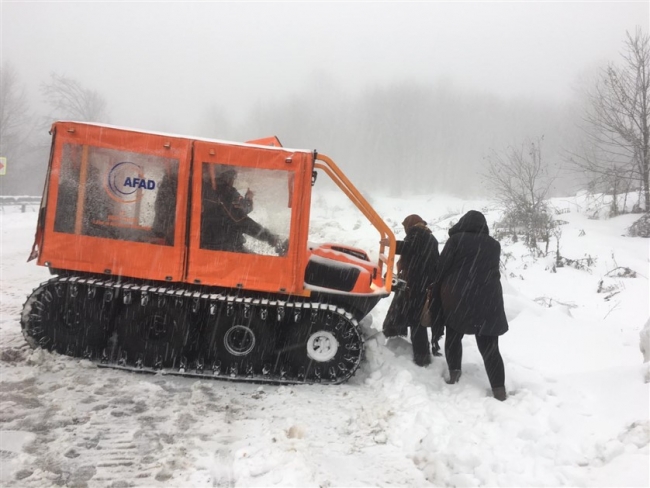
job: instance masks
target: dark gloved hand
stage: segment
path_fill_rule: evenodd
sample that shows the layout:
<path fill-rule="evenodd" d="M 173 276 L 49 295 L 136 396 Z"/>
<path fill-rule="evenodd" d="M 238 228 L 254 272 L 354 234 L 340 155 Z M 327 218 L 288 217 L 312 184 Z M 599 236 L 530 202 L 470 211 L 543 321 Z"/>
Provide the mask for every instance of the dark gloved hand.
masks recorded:
<path fill-rule="evenodd" d="M 282 241 L 278 239 L 278 241 L 275 245 L 275 250 L 279 256 L 285 256 L 288 250 L 289 245 L 289 241 L 288 239 L 282 240 Z"/>

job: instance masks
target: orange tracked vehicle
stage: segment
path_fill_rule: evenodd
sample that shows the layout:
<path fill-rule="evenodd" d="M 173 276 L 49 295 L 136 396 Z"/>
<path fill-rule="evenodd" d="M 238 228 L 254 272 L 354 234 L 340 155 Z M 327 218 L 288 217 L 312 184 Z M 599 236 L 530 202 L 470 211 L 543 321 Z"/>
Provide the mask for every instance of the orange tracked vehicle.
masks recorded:
<path fill-rule="evenodd" d="M 31 258 L 49 268 L 54 277 L 37 287 L 25 303 L 20 322 L 29 345 L 92 360 L 102 366 L 138 371 L 274 383 L 342 383 L 353 375 L 363 358 L 363 339 L 358 323 L 391 289 L 395 242 L 393 233 L 331 159 L 314 151 L 282 148 L 276 137 L 241 143 L 176 136 L 79 122 L 56 122 L 52 127 L 52 150 Z M 366 251 L 342 244 L 308 242 L 311 197 L 318 170 L 327 174 L 379 232 L 378 262 L 371 262 Z"/>

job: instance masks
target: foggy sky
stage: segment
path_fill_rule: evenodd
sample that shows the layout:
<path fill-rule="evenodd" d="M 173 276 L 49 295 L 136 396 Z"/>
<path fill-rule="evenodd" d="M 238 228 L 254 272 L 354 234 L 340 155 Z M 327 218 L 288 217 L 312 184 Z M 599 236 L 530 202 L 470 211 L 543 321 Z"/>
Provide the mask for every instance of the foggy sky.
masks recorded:
<path fill-rule="evenodd" d="M 260 103 L 286 101 L 323 79 L 339 87 L 342 96 L 354 96 L 371 89 L 410 80 L 440 82 L 509 98 L 562 101 L 572 97 L 572 85 L 581 72 L 619 57 L 626 31 L 639 25 L 648 30 L 650 2 L 517 2 L 442 3 L 250 2 L 50 2 L 4 1 L 0 2 L 1 59 L 12 63 L 34 99 L 38 96 L 38 88 L 53 71 L 75 79 L 107 98 L 111 124 L 183 134 L 198 133 L 209 107 L 217 107 L 231 120 L 241 120 Z M 268 134 L 250 134 L 251 139 Z"/>

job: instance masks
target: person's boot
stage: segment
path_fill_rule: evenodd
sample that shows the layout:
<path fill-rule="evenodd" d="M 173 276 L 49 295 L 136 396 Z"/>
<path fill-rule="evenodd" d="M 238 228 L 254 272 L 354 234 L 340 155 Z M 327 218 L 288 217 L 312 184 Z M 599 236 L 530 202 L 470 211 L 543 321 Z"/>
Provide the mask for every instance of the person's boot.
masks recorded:
<path fill-rule="evenodd" d="M 431 359 L 430 355 L 428 353 L 424 354 L 414 354 L 414 358 L 413 359 L 415 364 L 422 367 L 425 367 L 431 364 Z"/>
<path fill-rule="evenodd" d="M 461 376 L 461 370 L 450 370 L 449 373 L 449 379 L 445 380 L 447 384 L 454 384 L 458 382 Z"/>
<path fill-rule="evenodd" d="M 500 401 L 505 401 L 507 397 L 506 391 L 505 387 L 498 387 L 492 389 L 493 394 L 494 398 Z"/>
<path fill-rule="evenodd" d="M 442 355 L 440 351 L 440 347 L 437 341 L 433 341 L 432 344 L 432 355 L 435 357 L 441 357 Z"/>

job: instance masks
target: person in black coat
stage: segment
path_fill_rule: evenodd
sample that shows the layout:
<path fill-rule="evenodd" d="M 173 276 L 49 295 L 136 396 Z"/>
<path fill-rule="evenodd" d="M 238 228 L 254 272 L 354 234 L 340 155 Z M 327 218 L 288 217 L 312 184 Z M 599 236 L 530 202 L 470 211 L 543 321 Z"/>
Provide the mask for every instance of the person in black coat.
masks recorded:
<path fill-rule="evenodd" d="M 427 289 L 431 282 L 439 257 L 438 242 L 420 216 L 414 214 L 408 216 L 402 223 L 406 233 L 405 239 L 397 242 L 396 254 L 401 256 L 397 264 L 398 276 L 406 282 L 406 290 L 397 292 L 390 307 L 383 325 L 383 332 L 386 337 L 405 336 L 410 328 L 415 363 L 421 366 L 430 365 L 429 342 L 427 327 L 421 323 L 421 316 L 427 296 Z M 434 331 L 432 339 L 432 347 L 434 355 L 440 355 L 438 342 L 442 334 L 442 328 L 439 333 Z"/>
<path fill-rule="evenodd" d="M 152 234 L 159 239 L 161 244 L 172 246 L 174 245 L 177 181 L 177 174 L 175 170 L 167 169 L 158 187 L 154 208 L 155 212 L 152 228 Z"/>
<path fill-rule="evenodd" d="M 470 210 L 449 231 L 449 238 L 446 242 L 440 257 L 436 279 L 433 288 L 434 304 L 438 303 L 446 329 L 445 353 L 450 375 L 448 383 L 452 384 L 457 382 L 461 377 L 462 339 L 465 334 L 475 335 L 479 350 L 483 358 L 488 376 L 495 398 L 502 400 L 506 399 L 504 365 L 498 346 L 498 337 L 509 329 L 505 313 L 499 268 L 501 250 L 499 242 L 491 237 L 485 217 L 481 212 Z"/>
<path fill-rule="evenodd" d="M 201 218 L 201 248 L 215 250 L 245 253 L 244 245 L 246 241 L 244 234 L 248 235 L 265 242 L 274 247 L 280 256 L 286 254 L 288 246 L 288 241 L 282 242 L 280 238 L 252 219 L 248 215 L 253 209 L 253 194 L 249 189 L 243 197 L 233 185 L 238 174 L 234 168 L 225 168 L 216 176 L 216 189 L 212 188 L 208 172 L 205 170 L 203 185 L 203 206 Z"/>

